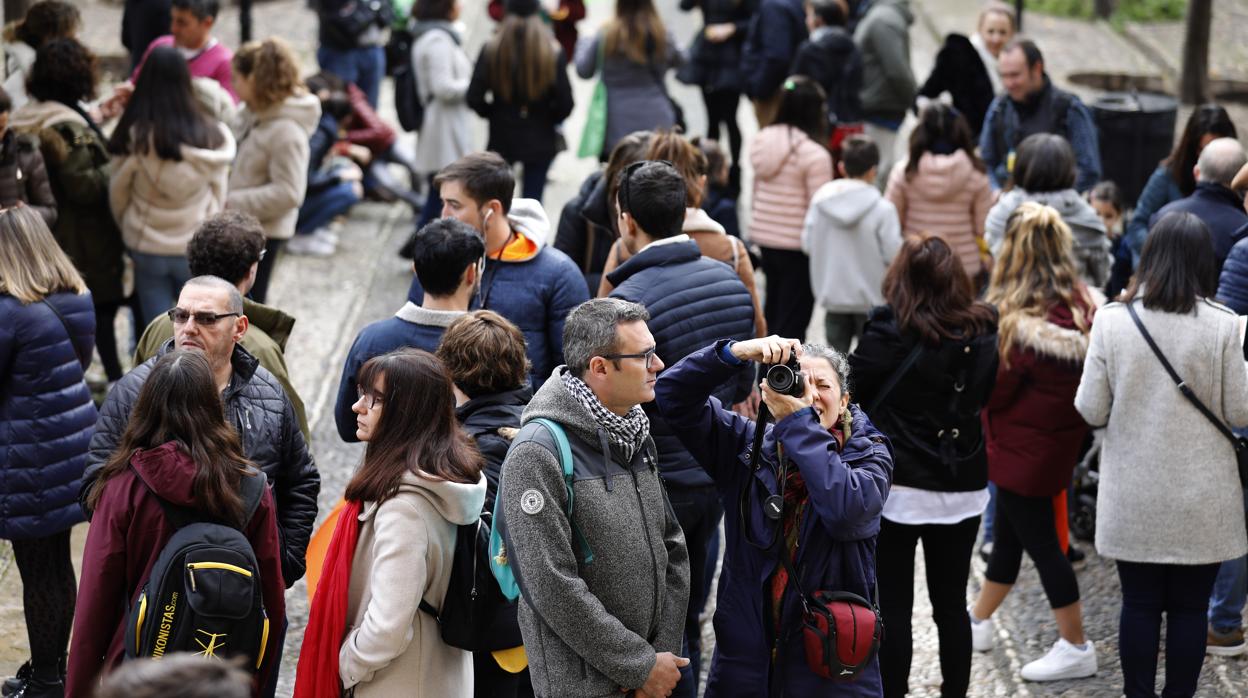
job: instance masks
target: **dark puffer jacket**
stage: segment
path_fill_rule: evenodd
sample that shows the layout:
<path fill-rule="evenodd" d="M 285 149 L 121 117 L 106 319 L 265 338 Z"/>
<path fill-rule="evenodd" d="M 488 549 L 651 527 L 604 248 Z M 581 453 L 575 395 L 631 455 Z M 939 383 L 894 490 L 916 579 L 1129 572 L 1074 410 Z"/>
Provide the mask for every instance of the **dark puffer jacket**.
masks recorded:
<path fill-rule="evenodd" d="M 591 296 L 596 294 L 606 262 L 617 235 L 610 222 L 611 214 L 607 202 L 608 187 L 603 171 L 599 170 L 591 174 L 582 184 L 577 194 L 563 208 L 558 224 L 554 247 L 563 252 L 580 268 L 586 280 L 588 291 Z"/>
<path fill-rule="evenodd" d="M 798 47 L 808 36 L 804 7 L 800 0 L 763 0 L 751 21 L 746 39 L 742 48 L 741 69 L 743 92 L 752 99 L 761 100 L 769 98 L 779 90 L 791 66 Z"/>
<path fill-rule="evenodd" d="M 644 305 L 650 313 L 649 328 L 655 339 L 658 357 L 669 367 L 691 353 L 720 339 L 743 340 L 753 338 L 754 312 L 752 297 L 734 270 L 722 262 L 703 257 L 696 242 L 655 245 L 633 256 L 607 276 L 615 288 L 610 295 Z M 685 448 L 654 402 L 643 405 L 651 423 L 651 434 L 658 450 L 658 463 L 665 482 L 675 486 L 696 487 L 713 485 L 711 478 Z M 743 400 L 749 392 L 749 373 L 741 372 L 732 376 L 714 392 L 725 405 Z"/>
<path fill-rule="evenodd" d="M 240 435 L 245 455 L 265 472 L 276 503 L 278 524 L 282 546 L 282 575 L 288 588 L 304 575 L 305 554 L 316 515 L 320 479 L 301 432 L 292 404 L 278 381 L 246 350 L 237 344 L 231 359 L 233 374 L 223 395 L 227 416 Z M 85 512 L 86 497 L 100 470 L 120 441 L 139 393 L 155 362 L 174 347 L 171 339 L 155 357 L 136 367 L 117 382 L 103 403 L 95 433 L 91 438 L 87 469 L 79 495 Z"/>
<path fill-rule="evenodd" d="M 862 55 L 852 37 L 841 27 L 824 26 L 817 29 L 798 47 L 790 73 L 810 76 L 823 88 L 827 96 L 828 118 L 832 123 L 845 124 L 859 122 L 863 116 L 860 95 L 863 77 L 863 62 Z"/>
<path fill-rule="evenodd" d="M 854 399 L 871 411 L 869 415 L 876 427 L 888 436 L 895 450 L 894 484 L 936 491 L 973 491 L 987 487 L 987 461 L 979 412 L 991 393 L 997 374 L 997 334 L 994 330 L 960 340 L 945 339 L 935 346 L 927 344 L 913 363 L 873 410 L 870 406 L 882 395 L 882 390 L 907 359 L 919 341 L 913 333 L 901 333 L 892 307 L 883 306 L 872 309 L 862 336 L 850 360 Z"/>
<path fill-rule="evenodd" d="M 0 140 L 0 206 L 7 208 L 22 202 L 32 207 L 44 220 L 50 229 L 56 225 L 58 212 L 43 157 L 33 139 L 8 130 Z"/>
<path fill-rule="evenodd" d="M 58 533 L 84 520 L 75 500 L 97 412 L 82 376 L 86 366 L 80 357 L 90 357 L 94 346 L 95 318 L 91 296 L 57 292 L 39 303 L 23 304 L 9 294 L 0 294 L 0 409 L 0 539 L 40 538 Z M 49 304 L 54 304 L 74 332 L 72 338 Z"/>
<path fill-rule="evenodd" d="M 1238 240 L 1231 249 L 1222 267 L 1217 294 L 1217 300 L 1226 305 L 1239 315 L 1248 315 L 1248 242 L 1243 239 L 1248 236 L 1248 223 L 1235 234 Z"/>

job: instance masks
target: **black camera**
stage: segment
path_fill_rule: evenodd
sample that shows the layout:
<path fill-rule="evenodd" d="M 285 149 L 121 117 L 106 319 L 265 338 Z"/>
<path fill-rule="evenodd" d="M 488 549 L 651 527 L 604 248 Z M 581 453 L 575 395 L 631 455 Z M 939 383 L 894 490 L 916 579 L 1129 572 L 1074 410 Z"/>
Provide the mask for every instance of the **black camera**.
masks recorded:
<path fill-rule="evenodd" d="M 768 367 L 765 373 L 765 381 L 770 388 L 778 393 L 801 398 L 805 392 L 805 375 L 801 372 L 799 360 L 796 356 L 791 355 L 789 361 L 783 364 L 775 364 Z"/>

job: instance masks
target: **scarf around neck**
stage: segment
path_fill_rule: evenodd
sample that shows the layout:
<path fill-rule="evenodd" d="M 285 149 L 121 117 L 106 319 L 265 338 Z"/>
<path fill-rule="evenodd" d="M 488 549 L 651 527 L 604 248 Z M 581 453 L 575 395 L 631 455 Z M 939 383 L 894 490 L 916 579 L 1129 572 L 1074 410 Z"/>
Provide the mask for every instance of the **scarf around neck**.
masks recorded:
<path fill-rule="evenodd" d="M 610 441 L 621 449 L 625 461 L 630 463 L 637 450 L 641 448 L 649 434 L 650 424 L 647 416 L 640 405 L 634 405 L 625 416 L 617 415 L 604 406 L 588 385 L 568 372 L 564 372 L 560 375 L 564 386 L 569 392 L 593 417 L 596 422 L 607 431 Z"/>

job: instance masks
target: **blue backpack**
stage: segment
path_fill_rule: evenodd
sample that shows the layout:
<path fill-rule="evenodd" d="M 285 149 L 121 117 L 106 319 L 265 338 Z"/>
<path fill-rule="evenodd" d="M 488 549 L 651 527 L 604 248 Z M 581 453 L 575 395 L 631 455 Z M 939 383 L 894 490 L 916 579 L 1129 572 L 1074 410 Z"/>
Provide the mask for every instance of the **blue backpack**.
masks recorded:
<path fill-rule="evenodd" d="M 490 568 L 505 598 L 513 601 L 519 597 L 521 592 L 514 567 L 510 565 L 504 541 L 505 522 L 501 502 L 501 491 L 500 496 L 496 497 L 488 546 Z M 572 527 L 573 537 L 579 542 L 582 563 L 587 564 L 593 562 L 593 554 L 588 542 L 572 520 L 573 502 L 573 460 L 570 445 L 563 427 L 554 421 L 543 418 L 537 418 L 528 423 L 541 425 L 547 429 L 554 439 L 563 473 L 567 497 L 567 507 L 566 512 Z M 524 441 L 517 436 L 516 443 Z"/>

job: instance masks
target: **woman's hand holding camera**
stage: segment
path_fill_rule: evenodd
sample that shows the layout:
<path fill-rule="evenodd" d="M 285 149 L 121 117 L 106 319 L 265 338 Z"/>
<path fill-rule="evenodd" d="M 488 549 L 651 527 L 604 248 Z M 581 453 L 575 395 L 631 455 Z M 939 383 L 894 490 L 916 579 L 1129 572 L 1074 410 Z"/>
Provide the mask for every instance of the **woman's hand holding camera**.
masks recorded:
<path fill-rule="evenodd" d="M 805 388 L 801 397 L 796 397 L 776 391 L 764 380 L 761 385 L 762 402 L 767 406 L 773 420 L 777 422 L 798 411 L 813 405 L 815 392 L 812 380 L 808 375 L 800 374 Z"/>
<path fill-rule="evenodd" d="M 731 353 L 737 358 L 743 361 L 755 361 L 766 364 L 779 364 L 786 363 L 791 356 L 801 356 L 801 344 L 798 340 L 782 338 L 776 335 L 766 337 L 736 342 L 731 345 Z"/>

